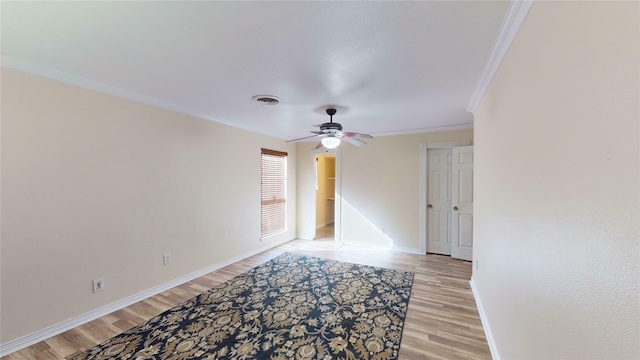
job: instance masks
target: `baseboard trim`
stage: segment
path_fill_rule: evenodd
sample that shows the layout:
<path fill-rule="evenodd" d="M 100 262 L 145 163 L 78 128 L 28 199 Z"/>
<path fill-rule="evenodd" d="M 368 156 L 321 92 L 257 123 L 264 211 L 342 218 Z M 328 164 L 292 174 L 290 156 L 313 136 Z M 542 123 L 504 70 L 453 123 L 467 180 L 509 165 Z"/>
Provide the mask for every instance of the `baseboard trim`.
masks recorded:
<path fill-rule="evenodd" d="M 304 237 L 301 235 L 297 235 L 297 238 L 295 239 L 300 240 L 308 241 L 312 241 L 314 240 L 313 238 L 312 240 L 310 236 Z"/>
<path fill-rule="evenodd" d="M 0 345 L 0 357 L 2 357 L 74 328 L 118 310 L 187 282 L 214 271 L 257 254 L 295 239 L 291 238 L 271 242 L 254 250 L 243 253 L 237 256 L 202 269 L 185 275 L 163 284 L 151 288 L 141 292 L 69 319 L 27 335 L 7 342 Z"/>
<path fill-rule="evenodd" d="M 500 358 L 494 338 L 493 338 L 490 326 L 476 287 L 473 277 L 469 281 L 474 299 L 476 303 L 485 334 L 489 347 L 493 360 L 500 360 Z"/>
<path fill-rule="evenodd" d="M 396 246 L 392 246 L 391 249 L 393 251 L 403 252 L 407 253 L 418 254 L 424 255 L 420 248 L 415 248 Z"/>

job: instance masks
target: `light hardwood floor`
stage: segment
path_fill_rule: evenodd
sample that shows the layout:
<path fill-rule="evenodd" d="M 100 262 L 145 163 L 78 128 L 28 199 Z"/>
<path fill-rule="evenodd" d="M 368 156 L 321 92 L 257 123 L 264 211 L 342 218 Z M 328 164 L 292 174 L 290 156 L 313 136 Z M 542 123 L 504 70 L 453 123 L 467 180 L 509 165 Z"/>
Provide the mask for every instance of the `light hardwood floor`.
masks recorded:
<path fill-rule="evenodd" d="M 90 348 L 175 306 L 207 290 L 212 286 L 223 282 L 287 251 L 331 259 L 415 272 L 415 276 L 401 343 L 399 358 L 405 360 L 428 359 L 491 359 L 490 353 L 474 299 L 470 289 L 471 263 L 438 255 L 421 255 L 344 246 L 328 240 L 317 240 L 313 241 L 295 240 L 223 268 L 73 329 L 2 358 L 4 360 L 47 359 L 67 359 L 73 355 Z"/>

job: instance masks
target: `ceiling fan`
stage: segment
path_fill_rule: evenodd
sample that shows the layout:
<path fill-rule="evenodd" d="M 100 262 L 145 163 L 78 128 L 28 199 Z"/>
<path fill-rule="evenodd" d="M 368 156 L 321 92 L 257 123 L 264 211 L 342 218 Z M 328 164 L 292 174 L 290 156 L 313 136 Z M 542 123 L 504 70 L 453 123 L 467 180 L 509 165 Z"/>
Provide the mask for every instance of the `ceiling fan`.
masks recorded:
<path fill-rule="evenodd" d="M 372 135 L 350 132 L 343 132 L 341 124 L 332 122 L 332 118 L 336 113 L 336 109 L 330 108 L 325 111 L 330 117 L 330 122 L 319 125 L 320 131 L 311 131 L 314 135 L 286 141 L 291 142 L 316 137 L 321 138 L 321 142 L 315 147 L 317 149 L 323 146 L 328 149 L 333 149 L 339 146 L 342 140 L 354 145 L 361 147 L 366 146 L 366 143 L 357 138 L 364 138 L 373 139 Z"/>

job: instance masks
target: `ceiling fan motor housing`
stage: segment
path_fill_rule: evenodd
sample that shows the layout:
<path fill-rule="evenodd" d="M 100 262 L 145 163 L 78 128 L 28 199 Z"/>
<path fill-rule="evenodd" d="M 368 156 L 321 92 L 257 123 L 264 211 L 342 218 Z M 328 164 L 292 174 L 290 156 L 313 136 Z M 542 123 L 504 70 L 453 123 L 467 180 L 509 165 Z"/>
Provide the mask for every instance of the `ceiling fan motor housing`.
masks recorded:
<path fill-rule="evenodd" d="M 335 123 L 332 122 L 328 123 L 324 123 L 320 125 L 320 129 L 324 132 L 326 130 L 334 130 L 341 131 L 342 129 L 342 125 L 338 123 Z"/>
<path fill-rule="evenodd" d="M 321 138 L 321 142 L 316 149 L 322 146 L 328 149 L 333 149 L 340 145 L 341 140 L 343 140 L 357 146 L 361 147 L 366 145 L 366 143 L 356 138 L 374 138 L 371 136 L 366 134 L 354 133 L 346 133 L 342 132 L 343 128 L 341 124 L 333 122 L 333 116 L 336 112 L 336 109 L 330 108 L 325 111 L 330 117 L 330 122 L 319 125 L 320 131 L 310 131 L 314 135 L 287 141 L 288 142 L 301 140 L 314 137 L 317 138 Z"/>

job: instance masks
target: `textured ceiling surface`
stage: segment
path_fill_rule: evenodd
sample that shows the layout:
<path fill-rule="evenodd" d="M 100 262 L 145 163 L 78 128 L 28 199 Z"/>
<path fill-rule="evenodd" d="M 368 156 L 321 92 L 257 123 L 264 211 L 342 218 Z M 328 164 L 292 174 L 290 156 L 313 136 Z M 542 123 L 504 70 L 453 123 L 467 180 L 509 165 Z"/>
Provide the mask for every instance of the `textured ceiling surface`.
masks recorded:
<path fill-rule="evenodd" d="M 474 117 L 465 110 L 490 55 L 509 5 L 508 1 L 340 2 L 105 2 L 22 2 L 2 1 L 1 50 L 4 60 L 16 61 L 73 78 L 104 85 L 194 115 L 285 139 L 307 136 L 313 125 L 329 121 L 324 109 L 333 106 L 339 110 L 333 120 L 343 124 L 345 130 L 379 135 L 428 131 L 435 129 L 470 127 Z M 273 95 L 282 99 L 278 106 L 264 106 L 252 100 L 253 95 Z"/>

